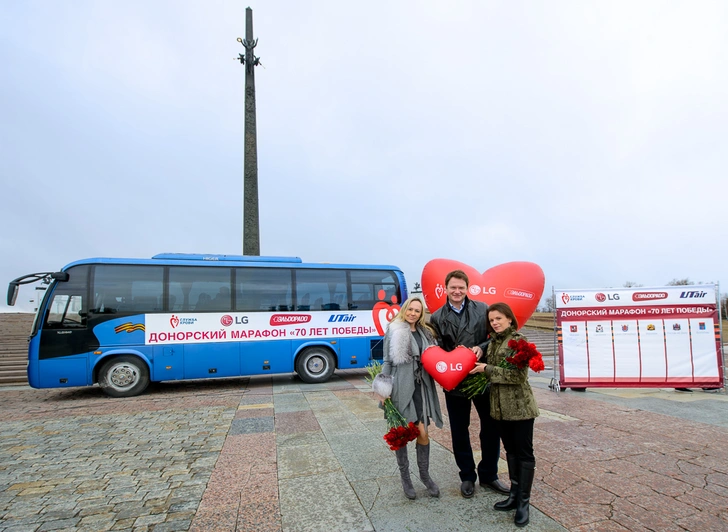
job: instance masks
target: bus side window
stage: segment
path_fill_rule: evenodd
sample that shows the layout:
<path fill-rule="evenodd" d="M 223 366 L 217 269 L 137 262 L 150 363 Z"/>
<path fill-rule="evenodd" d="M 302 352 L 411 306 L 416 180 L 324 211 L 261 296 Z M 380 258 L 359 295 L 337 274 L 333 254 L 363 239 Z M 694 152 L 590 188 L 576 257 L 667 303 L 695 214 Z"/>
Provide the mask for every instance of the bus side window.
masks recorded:
<path fill-rule="evenodd" d="M 197 311 L 205 310 L 209 307 L 212 300 L 211 296 L 209 294 L 202 292 L 199 296 L 194 310 Z"/>
<path fill-rule="evenodd" d="M 245 267 L 236 269 L 236 298 L 235 311 L 256 311 L 261 310 L 273 312 L 284 310 L 293 310 L 295 303 L 292 296 L 292 270 L 287 268 L 276 269 L 251 267 Z"/>
<path fill-rule="evenodd" d="M 231 306 L 230 288 L 226 286 L 221 286 L 219 290 L 215 297 L 211 302 L 211 306 L 214 310 L 219 312 L 224 311 L 229 311 Z"/>
<path fill-rule="evenodd" d="M 116 297 L 107 294 L 104 296 L 102 305 L 99 310 L 100 313 L 116 313 L 118 310 L 119 304 Z"/>
<path fill-rule="evenodd" d="M 133 310 L 136 311 L 149 312 L 161 310 L 157 302 L 157 298 L 150 296 L 145 296 L 141 297 L 135 297 L 133 301 Z"/>
<path fill-rule="evenodd" d="M 46 326 L 49 328 L 72 328 L 86 326 L 85 312 L 83 308 L 83 298 L 79 295 L 75 295 L 58 293 L 54 295 L 46 316 Z"/>
<path fill-rule="evenodd" d="M 311 294 L 307 293 L 302 296 L 302 297 L 297 308 L 297 310 L 302 311 L 310 311 L 311 307 L 310 302 L 310 295 Z"/>

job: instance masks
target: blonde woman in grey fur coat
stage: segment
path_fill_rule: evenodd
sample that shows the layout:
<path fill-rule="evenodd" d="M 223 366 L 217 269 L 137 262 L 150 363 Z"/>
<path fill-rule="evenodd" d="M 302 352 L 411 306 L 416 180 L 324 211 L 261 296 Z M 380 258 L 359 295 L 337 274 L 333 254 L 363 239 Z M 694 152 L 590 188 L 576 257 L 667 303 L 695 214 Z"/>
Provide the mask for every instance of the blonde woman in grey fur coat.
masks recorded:
<path fill-rule="evenodd" d="M 392 402 L 408 423 L 412 422 L 419 428 L 419 435 L 416 441 L 417 462 L 421 480 L 426 487 L 430 496 L 439 498 L 440 492 L 438 487 L 429 474 L 430 443 L 427 428 L 431 420 L 439 429 L 443 424 L 442 416 L 438 397 L 434 382 L 428 373 L 424 371 L 421 362 L 421 354 L 428 346 L 435 345 L 434 332 L 425 321 L 424 304 L 419 297 L 411 297 L 404 302 L 399 313 L 390 321 L 384 340 L 384 350 L 382 370 L 375 378 L 372 385 L 373 391 L 383 399 L 391 397 Z M 407 446 L 395 451 L 405 495 L 410 499 L 416 499 L 416 493 L 410 476 Z"/>

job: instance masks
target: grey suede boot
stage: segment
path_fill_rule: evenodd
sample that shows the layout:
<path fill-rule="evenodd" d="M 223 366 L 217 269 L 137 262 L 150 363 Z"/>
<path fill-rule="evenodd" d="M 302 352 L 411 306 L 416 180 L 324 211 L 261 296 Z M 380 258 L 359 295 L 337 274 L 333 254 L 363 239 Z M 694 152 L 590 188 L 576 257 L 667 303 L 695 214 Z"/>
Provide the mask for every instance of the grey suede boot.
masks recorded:
<path fill-rule="evenodd" d="M 431 497 L 440 497 L 440 492 L 439 488 L 437 485 L 431 478 L 429 474 L 429 466 L 430 444 L 423 445 L 419 444 L 416 444 L 417 462 L 421 480 L 426 487 Z"/>
<path fill-rule="evenodd" d="M 407 452 L 407 446 L 395 451 L 395 452 L 400 472 L 403 489 L 405 494 L 408 499 L 416 499 L 416 494 L 410 476 L 408 455 Z"/>

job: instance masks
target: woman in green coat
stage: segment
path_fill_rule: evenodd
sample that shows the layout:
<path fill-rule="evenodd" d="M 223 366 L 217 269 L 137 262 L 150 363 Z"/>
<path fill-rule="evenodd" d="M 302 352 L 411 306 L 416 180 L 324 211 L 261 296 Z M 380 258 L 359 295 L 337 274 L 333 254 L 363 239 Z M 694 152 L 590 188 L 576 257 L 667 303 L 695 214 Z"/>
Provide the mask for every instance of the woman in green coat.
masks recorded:
<path fill-rule="evenodd" d="M 502 511 L 516 509 L 514 523 L 520 527 L 527 525 L 529 521 L 530 494 L 535 470 L 535 458 L 533 452 L 533 434 L 534 422 L 539 412 L 533 392 L 528 382 L 528 366 L 522 369 L 501 367 L 502 361 L 513 354 L 513 350 L 508 347 L 508 341 L 526 339 L 521 333 L 517 332 L 518 324 L 512 309 L 506 303 L 495 303 L 488 308 L 488 319 L 487 328 L 491 338 L 487 351 L 485 363 L 477 363 L 471 373 L 485 372 L 490 382 L 490 416 L 499 423 L 501 437 L 506 453 L 511 487 L 508 499 L 495 504 L 494 509 Z"/>

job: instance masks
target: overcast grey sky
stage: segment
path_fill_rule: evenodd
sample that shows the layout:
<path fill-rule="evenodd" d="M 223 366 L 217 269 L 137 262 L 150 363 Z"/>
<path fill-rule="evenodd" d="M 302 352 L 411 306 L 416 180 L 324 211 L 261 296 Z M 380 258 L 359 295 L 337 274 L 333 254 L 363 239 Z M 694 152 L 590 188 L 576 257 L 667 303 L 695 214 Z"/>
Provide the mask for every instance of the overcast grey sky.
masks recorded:
<path fill-rule="evenodd" d="M 723 283 L 722 292 L 728 291 L 726 185 L 728 162 L 728 3 L 721 1 L 540 1 L 407 1 L 367 2 L 268 0 L 250 3 L 262 66 L 256 68 L 261 254 L 301 256 L 305 261 L 394 264 L 403 268 L 411 287 L 430 258 L 450 258 L 483 270 L 502 263 L 522 260 L 538 263 L 546 273 L 546 296 L 552 289 L 616 287 L 631 281 L 654 287 L 676 278 Z M 56 270 L 77 259 L 96 256 L 149 257 L 159 252 L 242 253 L 243 98 L 244 67 L 234 60 L 243 49 L 235 38 L 245 36 L 245 2 L 220 0 L 0 1 L 0 97 L 1 285 L 27 272 Z M 25 289 L 15 310 L 27 308 L 34 291 Z"/>

